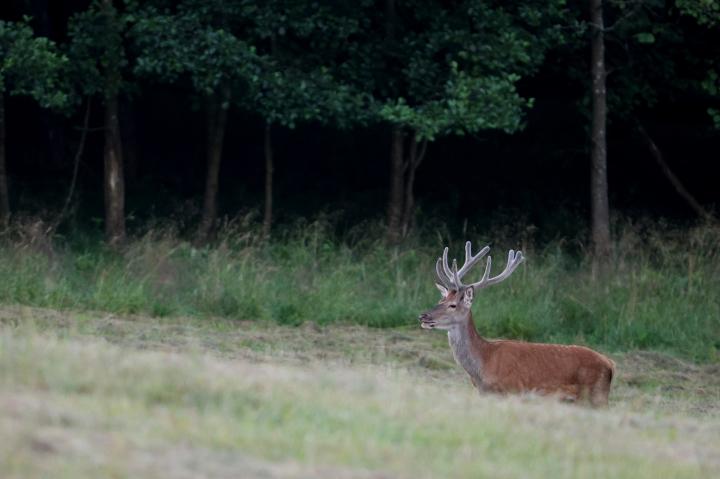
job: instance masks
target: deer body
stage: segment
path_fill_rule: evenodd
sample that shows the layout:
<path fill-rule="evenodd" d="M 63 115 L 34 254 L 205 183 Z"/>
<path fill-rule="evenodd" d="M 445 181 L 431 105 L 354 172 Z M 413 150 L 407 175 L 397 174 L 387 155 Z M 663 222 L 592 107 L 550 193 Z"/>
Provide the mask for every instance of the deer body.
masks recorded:
<path fill-rule="evenodd" d="M 438 259 L 437 272 L 441 283 L 437 285 L 443 297 L 436 307 L 420 315 L 421 326 L 426 329 L 447 329 L 449 343 L 455 360 L 469 375 L 473 384 L 479 391 L 504 394 L 530 392 L 557 397 L 567 401 L 586 399 L 596 406 L 607 405 L 611 382 L 614 372 L 614 363 L 602 354 L 581 346 L 535 343 L 507 340 L 487 340 L 478 334 L 472 316 L 471 308 L 475 289 L 499 282 L 509 276 L 522 259 L 522 255 L 511 251 L 506 269 L 500 276 L 489 278 L 489 266 L 480 282 L 464 286 L 459 279 L 475 262 L 487 252 L 487 248 L 474 257 L 470 254 L 470 242 L 466 246 L 466 263 L 459 272 L 455 261 L 451 271 L 445 258 L 443 269 Z M 446 247 L 444 258 L 448 255 Z M 443 275 L 446 270 L 451 273 Z"/>

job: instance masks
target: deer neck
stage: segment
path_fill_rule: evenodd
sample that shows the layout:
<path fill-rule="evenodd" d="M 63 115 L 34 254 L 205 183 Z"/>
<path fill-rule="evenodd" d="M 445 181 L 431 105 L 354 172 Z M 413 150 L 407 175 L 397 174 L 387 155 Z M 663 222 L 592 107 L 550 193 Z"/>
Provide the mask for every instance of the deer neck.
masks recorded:
<path fill-rule="evenodd" d="M 465 369 L 468 374 L 473 378 L 475 384 L 479 387 L 484 383 L 482 379 L 483 367 L 483 352 L 486 342 L 476 331 L 471 312 L 469 310 L 466 319 L 458 324 L 448 331 L 448 340 L 456 362 Z"/>

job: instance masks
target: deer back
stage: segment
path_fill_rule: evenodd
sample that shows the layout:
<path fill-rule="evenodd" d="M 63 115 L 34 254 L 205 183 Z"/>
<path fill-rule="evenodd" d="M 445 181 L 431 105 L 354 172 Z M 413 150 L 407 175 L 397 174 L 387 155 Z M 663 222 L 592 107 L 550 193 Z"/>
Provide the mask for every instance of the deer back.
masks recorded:
<path fill-rule="evenodd" d="M 497 340 L 488 342 L 486 350 L 483 354 L 483 377 L 489 388 L 501 392 L 535 391 L 549 393 L 569 387 L 580 389 L 592 387 L 604 378 L 609 382 L 612 378 L 614 363 L 603 355 L 583 346 L 529 343 L 519 341 Z"/>

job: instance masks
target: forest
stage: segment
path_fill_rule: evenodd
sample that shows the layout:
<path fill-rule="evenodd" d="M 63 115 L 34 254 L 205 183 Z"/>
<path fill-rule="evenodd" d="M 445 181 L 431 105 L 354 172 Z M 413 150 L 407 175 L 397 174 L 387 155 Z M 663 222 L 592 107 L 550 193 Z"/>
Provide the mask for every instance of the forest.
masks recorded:
<path fill-rule="evenodd" d="M 388 240 L 395 244 L 434 218 L 454 227 L 496 215 L 499 210 L 536 227 L 564 223 L 559 235 L 590 233 L 601 249 L 608 250 L 610 214 L 635 218 L 664 218 L 681 224 L 713 217 L 718 131 L 718 28 L 715 2 L 605 2 L 598 26 L 584 3 L 557 2 L 308 2 L 196 1 L 58 2 L 17 0 L 2 3 L 2 148 L 0 156 L 0 215 L 5 228 L 13 216 L 44 214 L 55 228 L 103 226 L 108 244 L 123 243 L 125 236 L 151 218 L 162 219 L 182 211 L 199 241 L 209 238 L 219 219 L 255 212 L 267 235 L 275 222 L 292 223 L 294 218 L 341 212 L 344 225 L 382 218 Z"/>

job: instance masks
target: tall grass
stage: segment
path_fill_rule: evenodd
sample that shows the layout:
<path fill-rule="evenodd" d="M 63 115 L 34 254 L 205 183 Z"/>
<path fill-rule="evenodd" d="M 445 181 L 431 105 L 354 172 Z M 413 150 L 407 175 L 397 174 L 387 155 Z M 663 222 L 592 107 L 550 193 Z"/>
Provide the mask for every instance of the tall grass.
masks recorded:
<path fill-rule="evenodd" d="M 434 287 L 434 262 L 445 243 L 451 245 L 452 254 L 461 257 L 464 238 L 452 238 L 442 227 L 412 239 L 403 247 L 391 248 L 382 244 L 380 227 L 368 222 L 338 237 L 331 224 L 322 220 L 301 222 L 278 233 L 271 241 L 264 241 L 254 225 L 244 220 L 224 226 L 213 245 L 198 248 L 168 227 L 156 227 L 130 241 L 123 253 L 112 253 L 93 241 L 83 241 L 81 236 L 64 241 L 26 233 L 0 243 L 0 301 L 56 308 L 89 309 L 160 316 L 183 315 L 277 322 L 283 324 L 347 322 L 379 327 L 416 325 L 416 315 L 436 302 L 439 296 Z M 602 280 L 591 278 L 589 262 L 582 253 L 568 253 L 574 243 L 562 238 L 540 246 L 532 241 L 526 227 L 513 231 L 494 231 L 494 237 L 468 232 L 466 238 L 493 245 L 495 258 L 504 258 L 507 249 L 522 247 L 528 259 L 507 282 L 479 293 L 474 309 L 476 325 L 483 336 L 545 341 L 585 343 L 611 350 L 662 349 L 700 360 L 717 360 L 720 347 L 720 228 L 711 225 L 679 230 L 660 225 L 636 225 L 627 222 L 617 228 L 612 275 Z M 503 266 L 502 261 L 495 261 L 498 272 Z"/>

